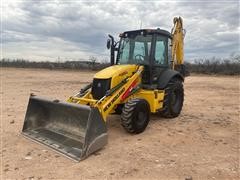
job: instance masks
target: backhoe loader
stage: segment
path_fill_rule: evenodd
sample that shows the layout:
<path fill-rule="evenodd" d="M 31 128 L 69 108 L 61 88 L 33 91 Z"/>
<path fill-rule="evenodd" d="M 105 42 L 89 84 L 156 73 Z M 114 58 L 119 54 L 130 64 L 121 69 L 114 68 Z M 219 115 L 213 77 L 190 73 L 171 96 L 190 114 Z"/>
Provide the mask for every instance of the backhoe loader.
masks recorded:
<path fill-rule="evenodd" d="M 137 134 L 143 132 L 149 123 L 151 113 L 156 113 L 160 116 L 168 118 L 174 118 L 178 116 L 182 109 L 184 98 L 183 82 L 186 75 L 186 71 L 183 62 L 183 42 L 185 34 L 181 17 L 175 17 L 173 21 L 174 25 L 171 33 L 161 29 L 142 29 L 124 32 L 119 35 L 120 39 L 117 43 L 110 34 L 107 43 L 107 48 L 110 49 L 110 66 L 96 73 L 93 78 L 92 82 L 80 90 L 77 94 L 70 97 L 64 102 L 58 100 L 45 98 L 31 94 L 22 131 L 24 136 L 39 143 L 46 145 L 58 152 L 77 161 L 84 159 L 107 144 L 107 129 L 106 125 L 108 115 L 113 114 L 121 114 L 121 124 L 126 131 L 130 133 Z"/>

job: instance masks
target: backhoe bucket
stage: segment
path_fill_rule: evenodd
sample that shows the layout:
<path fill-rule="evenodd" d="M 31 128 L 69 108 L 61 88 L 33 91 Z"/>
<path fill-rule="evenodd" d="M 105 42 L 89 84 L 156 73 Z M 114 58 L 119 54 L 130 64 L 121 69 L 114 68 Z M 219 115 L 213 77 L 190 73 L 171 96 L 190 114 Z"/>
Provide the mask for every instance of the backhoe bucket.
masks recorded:
<path fill-rule="evenodd" d="M 30 96 L 22 133 L 24 136 L 52 148 L 57 151 L 75 160 L 79 161 L 85 158 L 92 153 L 98 150 L 107 144 L 107 130 L 106 125 L 98 109 L 83 105 L 76 104 L 72 103 L 61 102 L 57 100 L 53 101 L 35 96 Z"/>

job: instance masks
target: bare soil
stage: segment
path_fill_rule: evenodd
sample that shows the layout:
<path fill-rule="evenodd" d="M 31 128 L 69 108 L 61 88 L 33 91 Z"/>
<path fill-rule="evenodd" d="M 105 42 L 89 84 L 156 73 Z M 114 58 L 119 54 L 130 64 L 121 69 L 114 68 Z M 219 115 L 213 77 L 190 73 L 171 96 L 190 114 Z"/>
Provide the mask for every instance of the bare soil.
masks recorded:
<path fill-rule="evenodd" d="M 69 96 L 76 93 L 82 87 L 92 79 L 94 72 L 80 71 L 66 71 L 31 69 L 1 68 L 1 89 L 0 89 L 1 101 L 1 179 L 107 179 L 183 179 L 187 178 L 191 179 L 239 179 L 239 99 L 239 76 L 215 76 L 193 75 L 185 79 L 185 97 L 184 106 L 181 114 L 178 118 L 172 119 L 166 119 L 152 114 L 150 123 L 144 133 L 137 135 L 128 134 L 121 126 L 117 115 L 108 117 L 108 122 L 109 144 L 102 149 L 85 160 L 78 163 L 58 154 L 45 146 L 37 144 L 21 136 L 21 131 L 30 93 L 50 97 L 54 97 L 64 101 Z"/>

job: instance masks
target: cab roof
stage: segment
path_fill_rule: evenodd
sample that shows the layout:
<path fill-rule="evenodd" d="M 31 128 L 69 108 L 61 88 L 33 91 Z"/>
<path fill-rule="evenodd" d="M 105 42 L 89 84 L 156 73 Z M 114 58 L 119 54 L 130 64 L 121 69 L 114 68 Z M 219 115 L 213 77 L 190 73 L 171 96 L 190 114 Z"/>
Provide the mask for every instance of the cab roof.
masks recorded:
<path fill-rule="evenodd" d="M 143 29 L 128 31 L 126 31 L 120 34 L 119 36 L 122 37 L 134 36 L 142 34 L 142 35 L 146 35 L 159 34 L 166 36 L 170 38 L 172 38 L 172 36 L 168 31 L 158 28 L 156 29 Z"/>

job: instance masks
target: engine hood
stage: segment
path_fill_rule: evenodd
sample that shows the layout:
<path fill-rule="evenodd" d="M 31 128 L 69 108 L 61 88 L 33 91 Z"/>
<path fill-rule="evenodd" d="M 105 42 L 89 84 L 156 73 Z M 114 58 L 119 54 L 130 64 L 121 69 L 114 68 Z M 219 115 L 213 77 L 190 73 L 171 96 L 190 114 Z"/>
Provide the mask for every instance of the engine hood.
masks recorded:
<path fill-rule="evenodd" d="M 109 67 L 108 67 L 100 71 L 94 75 L 94 78 L 101 79 L 106 79 L 111 78 L 115 76 L 120 76 L 131 75 L 133 71 L 134 72 L 137 68 L 137 65 L 114 65 Z"/>
<path fill-rule="evenodd" d="M 132 75 L 132 73 L 136 71 L 138 66 L 136 65 L 114 65 L 112 66 L 111 66 L 102 70 L 95 74 L 94 79 L 110 79 L 111 77 L 111 87 L 109 88 L 112 88 L 116 86 L 118 84 L 123 80 L 128 77 Z"/>

